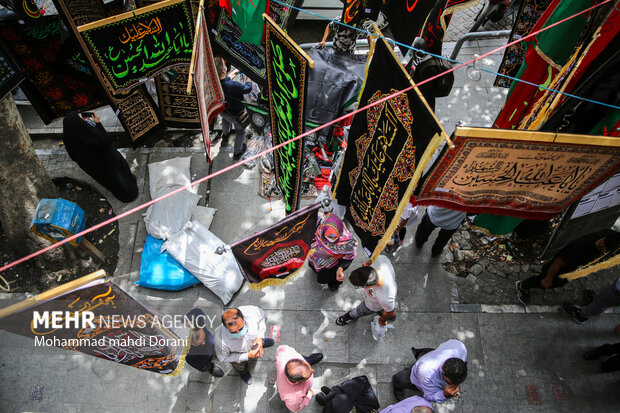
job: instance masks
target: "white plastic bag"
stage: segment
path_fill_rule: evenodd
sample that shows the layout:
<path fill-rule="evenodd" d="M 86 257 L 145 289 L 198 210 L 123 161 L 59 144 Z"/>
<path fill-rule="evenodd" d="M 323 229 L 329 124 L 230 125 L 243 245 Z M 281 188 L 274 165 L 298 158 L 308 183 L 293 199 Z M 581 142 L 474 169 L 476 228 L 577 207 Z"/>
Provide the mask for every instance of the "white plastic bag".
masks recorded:
<path fill-rule="evenodd" d="M 387 324 L 384 326 L 379 325 L 378 320 L 379 322 L 380 316 L 376 315 L 371 323 L 371 328 L 372 334 L 374 339 L 380 342 L 382 342 L 388 329 L 390 328 L 394 328 L 392 324 Z"/>
<path fill-rule="evenodd" d="M 221 299 L 225 306 L 230 301 L 235 292 L 239 290 L 244 280 L 239 267 L 230 249 L 225 249 L 221 256 L 215 252 L 218 247 L 222 247 L 226 244 L 212 233 L 201 223 L 193 219 L 183 228 L 162 245 L 162 252 L 167 250 L 181 265 L 189 271 Z"/>
<path fill-rule="evenodd" d="M 160 239 L 169 239 L 176 233 L 182 229 L 185 223 L 189 221 L 196 206 L 201 197 L 187 190 L 181 192 L 164 199 L 148 207 L 144 219 L 147 232 L 154 237 Z"/>

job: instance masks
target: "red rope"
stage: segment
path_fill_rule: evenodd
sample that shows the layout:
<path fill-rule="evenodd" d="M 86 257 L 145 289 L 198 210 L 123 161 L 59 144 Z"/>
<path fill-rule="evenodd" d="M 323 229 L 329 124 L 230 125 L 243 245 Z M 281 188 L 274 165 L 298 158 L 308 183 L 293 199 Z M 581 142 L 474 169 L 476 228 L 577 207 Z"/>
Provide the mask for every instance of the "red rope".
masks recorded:
<path fill-rule="evenodd" d="M 164 199 L 208 180 L 277 149 L 287 144 L 298 140 L 308 135 L 321 130 L 326 126 L 334 124 L 351 116 L 393 98 L 398 95 L 412 90 L 415 86 L 411 86 L 387 96 L 354 111 L 301 134 L 289 140 L 239 162 L 231 165 L 184 186 L 129 210 L 109 219 L 84 230 L 74 235 L 19 259 L 1 267 L 0 268 L 0 273 L 10 268 L 40 255 L 109 224 L 128 216 Z M 422 85 L 453 71 L 520 42 L 526 40 L 569 20 L 612 1 L 606 0 L 598 4 L 550 25 L 530 34 L 484 54 L 467 62 L 458 65 L 434 76 L 419 82 L 416 86 Z"/>

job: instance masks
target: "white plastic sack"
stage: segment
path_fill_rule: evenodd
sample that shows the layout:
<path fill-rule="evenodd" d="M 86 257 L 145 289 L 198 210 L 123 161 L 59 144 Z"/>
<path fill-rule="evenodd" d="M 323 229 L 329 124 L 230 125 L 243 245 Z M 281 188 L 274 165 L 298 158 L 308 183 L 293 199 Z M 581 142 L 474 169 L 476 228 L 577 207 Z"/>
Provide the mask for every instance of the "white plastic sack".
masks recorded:
<path fill-rule="evenodd" d="M 193 211 L 191 218 L 191 220 L 195 220 L 199 222 L 207 228 L 209 228 L 214 218 L 214 215 L 217 209 L 200 206 L 196 206 Z"/>
<path fill-rule="evenodd" d="M 163 161 L 148 164 L 149 174 L 149 189 L 152 200 L 153 199 L 179 187 L 185 186 L 191 183 L 190 174 L 190 169 L 191 157 L 174 158 Z M 192 192 L 197 193 L 197 187 L 192 187 Z"/>
<path fill-rule="evenodd" d="M 215 253 L 217 247 L 222 247 L 226 244 L 209 231 L 206 227 L 196 220 L 192 220 L 186 224 L 184 228 L 163 244 L 162 251 L 166 250 L 189 271 L 220 298 L 225 306 L 230 301 L 235 292 L 239 290 L 244 279 L 232 252 L 227 248 L 221 256 Z"/>
<path fill-rule="evenodd" d="M 146 230 L 153 237 L 166 240 L 171 238 L 176 233 L 182 229 L 185 224 L 189 221 L 196 206 L 201 197 L 187 190 L 181 192 L 164 199 L 148 207 L 145 217 Z"/>
<path fill-rule="evenodd" d="M 378 321 L 379 321 L 380 316 L 376 315 L 371 323 L 371 328 L 372 334 L 374 339 L 380 342 L 384 339 L 386 333 L 389 328 L 394 328 L 392 324 L 387 324 L 384 326 L 379 325 Z"/>

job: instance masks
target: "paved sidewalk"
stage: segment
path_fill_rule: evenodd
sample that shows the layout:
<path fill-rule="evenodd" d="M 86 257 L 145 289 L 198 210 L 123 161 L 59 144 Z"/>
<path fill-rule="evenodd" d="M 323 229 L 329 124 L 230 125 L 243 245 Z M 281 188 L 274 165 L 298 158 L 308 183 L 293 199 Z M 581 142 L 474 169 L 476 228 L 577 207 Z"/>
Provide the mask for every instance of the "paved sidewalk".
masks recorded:
<path fill-rule="evenodd" d="M 453 312 L 455 278 L 444 270 L 439 259 L 431 258 L 427 247 L 417 252 L 411 244 L 412 230 L 405 245 L 393 260 L 399 289 L 396 319 L 382 344 L 371 339 L 369 317 L 342 328 L 334 324 L 335 317 L 358 304 L 362 295 L 347 283 L 336 293 L 322 289 L 306 266 L 285 288 L 268 287 L 260 291 L 250 290 L 246 282 L 229 305 L 255 304 L 267 310 L 267 331 L 279 330 L 279 344 L 289 344 L 304 354 L 321 351 L 326 357 L 317 367 L 313 388 L 317 393 L 322 385 L 334 385 L 349 377 L 366 374 L 377 391 L 382 409 L 395 401 L 390 386 L 391 375 L 414 361 L 409 347 L 435 346 L 451 337 L 461 339 L 468 348 L 469 375 L 459 399 L 436 407 L 437 412 L 615 412 L 619 410 L 618 374 L 599 373 L 600 362 L 583 361 L 580 354 L 596 345 L 620 340 L 611 331 L 620 321 L 617 315 L 604 314 L 579 326 L 560 313 L 488 313 L 476 311 Z M 257 362 L 253 371 L 254 383 L 247 387 L 227 364 L 218 363 L 228 374 L 220 380 L 186 367 L 177 378 L 162 376 L 56 348 L 34 348 L 32 340 L 0 331 L 0 412 L 42 411 L 47 412 L 163 412 L 276 413 L 287 411 L 275 391 L 275 348 L 266 350 L 264 359 Z M 236 168 L 212 180 L 208 205 L 218 209 L 211 230 L 227 243 L 266 227 L 284 216 L 282 201 L 269 202 L 257 196 L 257 169 Z M 154 291 L 136 286 L 146 229 L 139 213 L 121 220 L 119 263 L 111 279 L 134 298 L 165 313 L 182 315 L 195 306 L 202 307 L 217 327 L 224 308 L 218 298 L 202 285 L 179 292 Z M 463 68 L 456 76 L 456 86 L 451 96 L 437 101 L 439 118 L 449 134 L 459 119 L 470 125 L 489 126 L 503 102 L 505 90 L 492 87 L 492 76 L 483 74 L 477 82 L 471 81 Z M 192 156 L 192 176 L 194 180 L 208 173 L 201 148 L 178 149 L 162 148 L 122 150 L 138 179 L 141 195 L 136 202 L 122 206 L 109 197 L 117 214 L 149 199 L 147 163 L 179 156 Z M 68 176 L 93 183 L 60 149 L 38 152 L 51 176 Z M 501 42 L 483 41 L 466 45 L 458 59 L 486 52 Z M 213 171 L 232 164 L 232 149 L 215 146 Z M 23 296 L 0 295 L 0 307 L 7 306 Z M 491 68 L 498 66 L 499 58 L 486 58 L 478 65 Z M 303 412 L 321 412 L 314 400 Z M 361 252 L 352 267 L 358 267 L 364 259 Z M 205 185 L 198 190 L 203 197 L 207 190 Z M 468 74 L 476 79 L 475 67 Z"/>

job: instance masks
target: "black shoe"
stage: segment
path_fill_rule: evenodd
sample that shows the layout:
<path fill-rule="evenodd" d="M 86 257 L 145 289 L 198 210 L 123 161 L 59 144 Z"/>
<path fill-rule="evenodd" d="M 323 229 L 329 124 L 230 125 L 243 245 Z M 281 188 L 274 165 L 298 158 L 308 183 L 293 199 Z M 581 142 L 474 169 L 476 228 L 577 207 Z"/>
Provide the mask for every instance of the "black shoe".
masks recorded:
<path fill-rule="evenodd" d="M 247 149 L 247 146 L 244 142 L 242 149 L 242 151 L 238 153 L 234 153 L 233 158 L 233 160 L 237 160 L 241 159 L 241 158 Z"/>
<path fill-rule="evenodd" d="M 580 308 L 568 302 L 563 302 L 562 304 L 562 308 L 575 322 L 579 324 L 583 324 L 587 321 L 587 317 L 582 316 L 581 313 Z"/>
<path fill-rule="evenodd" d="M 250 373 L 249 372 L 245 372 L 240 374 L 241 379 L 248 385 L 251 385 L 252 383 L 252 378 Z"/>
<path fill-rule="evenodd" d="M 434 247 L 436 246 L 433 246 L 431 250 L 431 257 L 436 257 L 440 256 L 443 250 L 443 247 L 440 249 L 439 250 Z"/>
<path fill-rule="evenodd" d="M 214 131 L 211 135 L 211 143 L 212 145 L 216 143 L 221 139 L 223 135 L 223 131 Z"/>
<path fill-rule="evenodd" d="M 323 354 L 321 353 L 313 353 L 308 356 L 304 356 L 304 358 L 310 365 L 314 365 L 320 362 L 323 358 Z"/>
<path fill-rule="evenodd" d="M 587 303 L 588 304 L 592 303 L 596 294 L 595 291 L 594 291 L 590 289 L 586 289 L 584 292 L 584 293 Z"/>
<path fill-rule="evenodd" d="M 416 237 L 415 242 L 416 248 L 421 249 L 423 247 L 424 243 L 424 242 L 419 241 Z"/>
<path fill-rule="evenodd" d="M 350 312 L 347 312 L 347 313 L 341 316 L 336 319 L 336 324 L 340 326 L 343 326 L 348 324 L 354 320 L 354 318 L 352 318 Z"/>
<path fill-rule="evenodd" d="M 321 392 L 322 392 L 326 395 L 330 393 L 331 392 L 331 388 L 330 388 L 326 386 L 322 386 L 321 388 Z"/>
<path fill-rule="evenodd" d="M 599 358 L 604 355 L 605 355 L 605 346 L 609 346 L 606 344 L 604 345 L 596 348 L 592 350 L 588 351 L 583 354 L 583 358 L 586 360 L 595 360 Z"/>
<path fill-rule="evenodd" d="M 406 397 L 403 389 L 397 389 L 397 388 L 393 383 L 393 392 L 394 396 L 399 402 L 405 399 Z"/>
<path fill-rule="evenodd" d="M 523 281 L 517 281 L 515 284 L 516 289 L 517 293 L 517 297 L 519 301 L 520 302 L 524 305 L 525 305 L 529 304 L 530 298 L 529 290 L 523 289 L 521 288 L 522 282 Z"/>
<path fill-rule="evenodd" d="M 213 363 L 211 363 L 211 364 L 208 369 L 208 370 L 214 378 L 215 377 L 222 377 L 224 376 L 224 372 L 221 368 L 217 366 Z"/>
<path fill-rule="evenodd" d="M 317 393 L 315 397 L 317 403 L 321 406 L 325 406 L 326 404 L 326 395 L 323 393 Z"/>
<path fill-rule="evenodd" d="M 340 285 L 341 284 L 334 284 L 332 285 L 328 285 L 329 291 L 337 291 L 339 289 Z"/>
<path fill-rule="evenodd" d="M 266 348 L 271 347 L 275 344 L 275 340 L 271 338 L 263 338 L 263 348 Z"/>
<path fill-rule="evenodd" d="M 394 321 L 396 318 L 396 314 L 394 314 L 394 315 L 388 318 L 387 321 Z M 381 317 L 383 315 L 383 311 L 381 310 L 377 312 L 377 316 L 378 315 Z"/>

